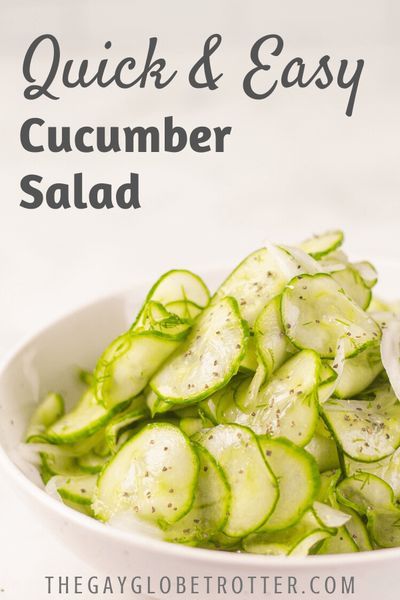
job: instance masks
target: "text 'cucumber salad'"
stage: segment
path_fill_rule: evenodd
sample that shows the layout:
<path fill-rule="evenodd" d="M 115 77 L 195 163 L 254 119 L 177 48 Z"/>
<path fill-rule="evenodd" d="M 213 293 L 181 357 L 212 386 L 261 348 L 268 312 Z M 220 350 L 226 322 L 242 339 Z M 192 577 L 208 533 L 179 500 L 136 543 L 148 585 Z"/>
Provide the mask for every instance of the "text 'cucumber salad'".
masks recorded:
<path fill-rule="evenodd" d="M 351 262 L 342 250 L 343 234 L 337 230 L 312 238 L 295 247 L 267 244 L 240 262 L 212 296 L 199 276 L 185 270 L 172 270 L 161 277 L 150 290 L 132 326 L 106 347 L 93 370 L 79 373 L 86 390 L 72 410 L 65 412 L 62 396 L 50 392 L 33 413 L 25 439 L 35 454 L 46 489 L 70 506 L 104 522 L 133 529 L 140 527 L 166 541 L 214 549 L 272 555 L 295 555 L 348 553 L 400 546 L 400 321 L 396 308 L 373 297 L 372 290 L 377 281 L 377 272 L 369 262 Z"/>

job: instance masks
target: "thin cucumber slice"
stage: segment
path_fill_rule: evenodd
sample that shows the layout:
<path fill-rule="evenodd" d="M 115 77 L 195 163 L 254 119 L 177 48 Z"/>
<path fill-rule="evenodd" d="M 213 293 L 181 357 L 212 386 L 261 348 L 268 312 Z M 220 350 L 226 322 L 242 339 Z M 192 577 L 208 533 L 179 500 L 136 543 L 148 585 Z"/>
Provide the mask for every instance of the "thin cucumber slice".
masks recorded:
<path fill-rule="evenodd" d="M 337 230 L 314 236 L 306 240 L 300 244 L 300 248 L 309 254 L 315 259 L 319 259 L 334 251 L 342 245 L 344 240 L 344 235 L 342 231 Z"/>
<path fill-rule="evenodd" d="M 387 374 L 392 387 L 397 397 L 400 398 L 400 319 L 390 321 L 383 331 L 381 345 L 381 352 L 382 362 Z"/>
<path fill-rule="evenodd" d="M 287 555 L 304 556 L 308 555 L 317 544 L 331 535 L 330 531 L 324 527 L 316 517 L 313 511 L 309 509 L 295 525 L 284 530 L 274 532 L 254 533 L 246 537 L 242 542 L 244 551 L 251 553 L 270 555 Z"/>
<path fill-rule="evenodd" d="M 313 436 L 309 442 L 305 447 L 305 450 L 311 454 L 315 460 L 321 473 L 339 468 L 339 459 L 335 441 L 321 419 L 319 420 Z"/>
<path fill-rule="evenodd" d="M 280 296 L 275 296 L 265 307 L 258 316 L 254 326 L 254 331 L 257 350 L 265 366 L 269 376 L 285 362 L 293 352 L 293 348 L 284 332 L 280 310 L 280 306 L 281 300 Z"/>
<path fill-rule="evenodd" d="M 100 520 L 107 521 L 118 512 L 131 511 L 141 519 L 158 522 L 174 523 L 188 513 L 193 503 L 198 479 L 199 465 L 198 457 L 187 437 L 174 425 L 166 423 L 153 423 L 144 427 L 121 448 L 104 469 L 99 478 L 93 506 L 96 515 Z"/>
<path fill-rule="evenodd" d="M 158 332 L 148 331 L 134 334 L 128 332 L 116 339 L 104 352 L 95 369 L 95 391 L 98 401 L 105 406 L 111 407 L 126 402 L 140 393 L 146 386 L 151 378 L 166 360 L 177 348 L 181 342 Z"/>
<path fill-rule="evenodd" d="M 400 449 L 398 449 L 389 456 L 373 463 L 368 463 L 356 461 L 346 456 L 344 458 L 344 466 L 346 475 L 349 477 L 360 472 L 364 472 L 371 473 L 385 481 L 392 489 L 398 501 L 400 498 Z"/>
<path fill-rule="evenodd" d="M 197 417 L 185 417 L 179 420 L 179 425 L 180 429 L 189 437 L 191 437 L 203 429 L 203 422 L 201 418 Z"/>
<path fill-rule="evenodd" d="M 233 552 L 241 549 L 240 539 L 236 538 L 231 538 L 221 531 L 220 531 L 214 535 L 204 544 L 199 545 L 202 547 Z"/>
<path fill-rule="evenodd" d="M 161 303 L 150 301 L 146 307 L 145 320 L 143 329 L 146 331 L 150 330 L 159 332 L 174 338 L 178 339 L 187 335 L 188 329 L 192 324 L 192 320 L 188 318 L 182 318 L 176 314 L 169 312 Z"/>
<path fill-rule="evenodd" d="M 239 370 L 245 372 L 255 372 L 258 366 L 258 360 L 256 344 L 254 335 L 249 335 L 248 341 L 245 354 L 240 364 Z"/>
<path fill-rule="evenodd" d="M 137 423 L 149 417 L 149 411 L 145 408 L 137 408 L 135 409 L 130 409 L 122 413 L 115 416 L 107 425 L 105 429 L 105 439 L 110 452 L 115 453 L 119 447 L 119 440 L 121 435 L 128 430 L 133 428 Z"/>
<path fill-rule="evenodd" d="M 144 326 L 146 307 L 150 301 L 157 302 L 165 306 L 171 302 L 188 301 L 203 309 L 209 302 L 210 296 L 207 287 L 200 277 L 187 270 L 171 270 L 160 277 L 153 286 L 148 294 L 144 304 L 137 317 L 131 329 L 138 330 Z"/>
<path fill-rule="evenodd" d="M 368 522 L 369 529 L 372 537 L 378 546 L 385 548 L 392 548 L 400 546 L 400 510 L 396 508 L 388 510 L 381 510 L 371 511 L 369 515 Z"/>
<path fill-rule="evenodd" d="M 352 267 L 358 271 L 364 282 L 367 287 L 372 288 L 375 286 L 378 280 L 378 275 L 376 270 L 374 266 L 370 262 L 366 261 L 362 261 L 360 262 L 352 263 Z"/>
<path fill-rule="evenodd" d="M 345 528 L 347 532 L 356 545 L 359 552 L 369 551 L 373 549 L 366 526 L 356 511 L 347 506 L 344 506 L 338 503 L 338 507 L 341 511 L 346 512 L 351 516 L 351 519 L 346 523 Z"/>
<path fill-rule="evenodd" d="M 273 511 L 279 495 L 277 483 L 275 478 L 263 457 L 260 447 L 254 434 L 248 429 L 235 425 L 220 425 L 200 435 L 199 441 L 214 457 L 224 472 L 231 489 L 231 499 L 228 519 L 223 529 L 224 533 L 231 537 L 242 537 L 253 531 L 262 525 Z"/>
<path fill-rule="evenodd" d="M 91 506 L 94 492 L 96 487 L 97 479 L 97 475 L 80 475 L 82 476 L 70 477 L 56 476 L 49 483 L 53 483 L 55 486 L 59 495 L 65 500 L 67 500 L 76 504 Z"/>
<path fill-rule="evenodd" d="M 344 453 L 351 458 L 363 462 L 373 462 L 381 459 L 393 453 L 400 444 L 400 403 L 394 395 L 389 392 L 385 394 L 381 394 L 373 400 L 348 400 L 332 399 L 325 403 L 321 407 L 324 417 Z"/>
<path fill-rule="evenodd" d="M 84 472 L 90 474 L 98 474 L 103 468 L 105 464 L 109 461 L 110 457 L 108 456 L 103 457 L 98 455 L 93 451 L 77 458 L 77 463 L 80 469 Z"/>
<path fill-rule="evenodd" d="M 261 387 L 265 381 L 266 377 L 266 369 L 263 363 L 260 363 L 257 368 L 253 376 L 247 380 L 244 380 L 235 391 L 234 400 L 238 407 L 244 412 L 250 412 L 256 408 L 258 404 L 258 398 Z"/>
<path fill-rule="evenodd" d="M 198 482 L 192 507 L 188 513 L 176 523 L 165 528 L 165 540 L 180 543 L 186 543 L 194 541 L 202 542 L 209 539 L 223 527 L 227 519 L 230 502 L 230 490 L 224 473 L 209 452 L 203 447 L 195 444 L 195 449 L 198 455 L 200 468 Z"/>
<path fill-rule="evenodd" d="M 217 291 L 213 298 L 213 302 L 217 302 L 225 296 L 232 296 L 237 300 L 242 316 L 252 328 L 261 311 L 270 299 L 281 293 L 289 278 L 282 267 L 286 264 L 294 263 L 294 259 L 281 249 L 274 247 L 273 251 L 269 248 L 262 248 L 249 255 L 227 278 Z"/>
<path fill-rule="evenodd" d="M 327 361 L 323 361 L 321 370 L 320 383 L 318 390 L 318 395 L 319 403 L 322 404 L 331 398 L 341 380 L 343 373 L 345 360 L 344 356 L 345 350 L 345 341 L 342 337 L 339 341 L 335 357 L 331 363 L 331 367 Z"/>
<path fill-rule="evenodd" d="M 84 474 L 78 463 L 76 458 L 67 454 L 55 452 L 53 454 L 41 452 L 40 456 L 43 469 L 51 476 L 59 475 L 72 477 Z"/>
<path fill-rule="evenodd" d="M 183 319 L 188 319 L 193 321 L 202 311 L 203 307 L 200 306 L 191 301 L 187 300 L 176 300 L 166 304 L 165 307 L 169 312 L 174 314 L 178 316 Z"/>
<path fill-rule="evenodd" d="M 236 301 L 232 298 L 227 297 L 217 302 L 213 302 L 200 316 L 196 322 L 189 336 L 179 349 L 154 376 L 150 383 L 151 388 L 160 398 L 174 404 L 188 404 L 198 402 L 225 385 L 238 370 L 245 352 L 248 336 L 248 329 L 246 323 L 241 319 Z"/>
<path fill-rule="evenodd" d="M 158 414 L 162 414 L 170 411 L 175 408 L 174 404 L 165 401 L 158 396 L 153 390 L 149 389 L 146 393 L 146 402 L 151 415 L 154 418 Z"/>
<path fill-rule="evenodd" d="M 370 304 L 372 296 L 372 293 L 370 288 L 365 282 L 358 271 L 348 264 L 345 268 L 332 273 L 332 276 L 344 291 L 349 298 L 364 310 L 366 310 Z"/>
<path fill-rule="evenodd" d="M 335 493 L 337 483 L 341 477 L 341 473 L 339 469 L 333 469 L 320 474 L 320 486 L 316 500 L 319 502 L 326 504 L 333 504 L 332 499 L 336 502 L 336 498 Z"/>
<path fill-rule="evenodd" d="M 359 549 L 355 541 L 345 527 L 340 527 L 335 535 L 328 538 L 324 540 L 316 553 L 317 555 L 326 554 L 344 554 L 358 552 Z"/>
<path fill-rule="evenodd" d="M 301 517 L 314 503 L 320 483 L 320 478 L 317 465 L 311 455 L 284 438 L 276 439 L 270 439 L 265 436 L 259 436 L 259 443 L 262 451 L 279 484 L 279 499 L 272 514 L 259 531 L 274 531 L 287 528 L 296 523 Z"/>
<path fill-rule="evenodd" d="M 391 510 L 395 505 L 395 501 L 393 491 L 388 484 L 378 477 L 370 473 L 360 472 L 350 477 L 345 479 L 338 484 L 336 490 L 338 501 L 344 505 L 348 506 L 360 514 L 364 515 L 368 515 L 368 511 L 376 509 Z"/>
<path fill-rule="evenodd" d="M 373 341 L 378 341 L 382 335 L 379 327 L 372 318 L 346 296 L 338 284 L 331 276 L 324 274 L 298 276 L 289 282 L 282 295 L 281 311 L 285 332 L 293 344 L 299 348 L 309 348 L 314 350 L 323 358 L 334 358 L 339 339 L 344 337 L 345 357 L 353 356 Z"/>
<path fill-rule="evenodd" d="M 77 406 L 70 412 L 66 414 L 47 429 L 45 436 L 47 440 L 54 444 L 72 444 L 85 439 L 92 435 L 104 427 L 120 407 L 115 407 L 114 410 L 107 409 L 97 403 L 93 390 L 89 389 L 83 395 Z"/>
<path fill-rule="evenodd" d="M 355 356 L 346 359 L 343 364 L 343 369 L 340 377 L 334 391 L 335 396 L 341 398 L 351 398 L 363 392 L 375 379 L 383 369 L 381 360 L 379 343 L 372 343 Z"/>
<path fill-rule="evenodd" d="M 26 433 L 26 442 L 32 442 L 39 441 L 42 434 L 51 426 L 63 416 L 65 411 L 63 398 L 60 394 L 52 393 L 48 393 L 45 397 L 39 405 L 38 405 L 30 419 Z"/>
<path fill-rule="evenodd" d="M 320 360 L 317 354 L 309 349 L 297 354 L 286 362 L 261 389 L 257 400 L 259 408 L 254 409 L 251 413 L 238 415 L 237 422 L 248 427 L 258 434 L 265 434 L 271 437 L 285 437 L 299 446 L 304 446 L 311 440 L 318 420 L 318 403 L 317 394 L 320 365 Z"/>
<path fill-rule="evenodd" d="M 238 374 L 231 379 L 227 385 L 216 392 L 199 404 L 199 409 L 203 416 L 205 418 L 211 421 L 214 425 L 235 422 L 237 415 L 241 413 L 240 409 L 237 406 L 234 399 L 238 389 L 242 382 L 249 384 L 250 378 L 239 372 Z"/>

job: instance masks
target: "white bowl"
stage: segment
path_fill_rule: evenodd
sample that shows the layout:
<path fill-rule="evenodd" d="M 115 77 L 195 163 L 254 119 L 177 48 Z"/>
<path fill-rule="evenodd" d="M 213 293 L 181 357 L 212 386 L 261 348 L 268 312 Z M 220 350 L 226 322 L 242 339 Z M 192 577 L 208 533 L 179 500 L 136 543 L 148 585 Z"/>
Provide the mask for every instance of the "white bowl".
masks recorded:
<path fill-rule="evenodd" d="M 45 329 L 23 344 L 9 356 L 0 368 L 0 466 L 13 486 L 21 492 L 46 525 L 78 554 L 108 575 L 139 575 L 151 578 L 152 591 L 157 592 L 160 577 L 169 576 L 172 580 L 171 593 L 158 595 L 171 598 L 222 598 L 217 592 L 217 577 L 227 577 L 227 597 L 258 598 L 263 596 L 263 581 L 258 578 L 270 576 L 267 582 L 270 596 L 274 596 L 274 582 L 279 586 L 279 598 L 293 598 L 294 594 L 287 591 L 288 577 L 297 577 L 297 592 L 309 595 L 312 580 L 319 598 L 333 598 L 324 589 L 326 578 L 335 578 L 337 588 L 335 598 L 347 596 L 340 594 L 342 578 L 354 578 L 355 591 L 351 598 L 374 599 L 380 594 L 387 600 L 397 598 L 396 580 L 400 562 L 400 548 L 355 554 L 298 558 L 270 557 L 199 549 L 172 544 L 151 538 L 139 532 L 124 532 L 98 522 L 67 507 L 46 493 L 34 468 L 28 468 L 18 457 L 17 447 L 22 440 L 28 418 L 35 404 L 44 393 L 50 390 L 60 391 L 70 403 L 75 401 L 79 386 L 76 375 L 77 366 L 92 368 L 103 348 L 118 334 L 128 327 L 149 286 L 140 286 L 129 292 L 111 296 L 74 311 Z M 200 594 L 192 594 L 189 588 L 183 596 L 174 591 L 177 576 L 197 577 Z M 383 288 L 387 290 L 396 282 L 397 265 L 385 264 Z M 229 593 L 230 583 L 234 577 L 242 577 L 244 586 L 243 592 L 238 594 Z M 221 274 L 212 274 L 207 280 L 211 286 L 221 279 Z M 210 590 L 207 595 L 205 576 L 210 576 Z M 256 576 L 252 595 L 249 576 Z M 328 579 L 328 588 L 334 582 Z"/>

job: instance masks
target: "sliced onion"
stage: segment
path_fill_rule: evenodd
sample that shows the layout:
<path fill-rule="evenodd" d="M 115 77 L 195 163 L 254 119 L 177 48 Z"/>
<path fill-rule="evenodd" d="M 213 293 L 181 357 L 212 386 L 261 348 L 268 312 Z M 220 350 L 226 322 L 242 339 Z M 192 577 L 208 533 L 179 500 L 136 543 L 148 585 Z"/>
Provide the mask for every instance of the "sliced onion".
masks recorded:
<path fill-rule="evenodd" d="M 381 347 L 381 356 L 382 362 L 388 376 L 391 385 L 397 398 L 400 399 L 400 319 L 394 319 L 388 323 L 382 332 Z"/>

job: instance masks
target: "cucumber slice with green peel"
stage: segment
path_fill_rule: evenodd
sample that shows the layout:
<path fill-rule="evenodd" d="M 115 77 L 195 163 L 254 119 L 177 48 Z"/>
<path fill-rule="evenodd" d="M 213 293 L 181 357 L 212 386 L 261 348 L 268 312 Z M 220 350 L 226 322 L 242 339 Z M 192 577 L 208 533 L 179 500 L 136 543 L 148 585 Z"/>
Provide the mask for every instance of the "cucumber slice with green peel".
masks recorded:
<path fill-rule="evenodd" d="M 256 344 L 255 340 L 254 335 L 249 335 L 248 341 L 245 354 L 240 364 L 239 370 L 243 372 L 248 373 L 255 372 L 258 366 L 258 358 Z"/>
<path fill-rule="evenodd" d="M 48 483 L 54 484 L 59 495 L 64 499 L 77 504 L 91 506 L 94 492 L 96 487 L 97 479 L 97 475 L 80 475 L 82 476 L 70 477 L 56 476 Z"/>
<path fill-rule="evenodd" d="M 368 515 L 369 511 L 377 509 L 390 510 L 395 506 L 395 500 L 392 488 L 388 484 L 378 477 L 370 473 L 360 472 L 345 479 L 339 483 L 336 489 L 337 498 L 340 503 L 351 508 L 362 515 Z"/>
<path fill-rule="evenodd" d="M 232 376 L 237 373 L 241 361 L 245 353 L 248 337 L 248 329 L 246 323 L 241 319 L 236 301 L 232 298 L 227 297 L 218 301 L 214 301 L 198 318 L 189 336 L 179 349 L 152 378 L 150 385 L 153 391 L 162 399 L 174 404 L 189 404 L 199 402 L 228 383 Z"/>
<path fill-rule="evenodd" d="M 230 489 L 226 479 L 224 473 L 210 453 L 203 447 L 196 444 L 195 449 L 198 455 L 200 468 L 198 482 L 192 507 L 188 513 L 176 523 L 165 528 L 165 540 L 180 543 L 186 543 L 194 541 L 201 542 L 208 540 L 222 528 L 227 521 L 230 502 Z"/>
<path fill-rule="evenodd" d="M 321 408 L 326 422 L 333 433 L 338 444 L 345 454 L 351 458 L 365 463 L 377 461 L 393 453 L 400 444 L 400 404 L 396 397 L 390 393 L 380 394 L 375 400 L 350 400 L 332 399 L 324 403 Z"/>
<path fill-rule="evenodd" d="M 322 503 L 327 504 L 332 504 L 332 499 L 336 499 L 335 494 L 336 486 L 341 477 L 341 471 L 338 469 L 333 469 L 320 474 L 320 486 L 316 500 Z"/>
<path fill-rule="evenodd" d="M 369 515 L 368 522 L 369 530 L 374 541 L 379 547 L 388 548 L 400 547 L 400 510 L 396 508 L 388 510 L 381 510 L 371 511 Z"/>
<path fill-rule="evenodd" d="M 26 443 L 40 441 L 40 438 L 46 431 L 50 427 L 64 415 L 65 411 L 63 397 L 59 394 L 49 392 L 35 410 L 30 419 L 26 433 Z"/>
<path fill-rule="evenodd" d="M 352 263 L 352 268 L 357 270 L 364 282 L 367 287 L 372 288 L 375 286 L 378 280 L 378 275 L 376 270 L 374 266 L 370 262 L 366 261 L 362 261 L 360 262 Z"/>
<path fill-rule="evenodd" d="M 345 525 L 345 529 L 352 539 L 360 552 L 369 551 L 373 549 L 366 526 L 357 512 L 350 508 L 351 507 L 344 506 L 339 503 L 338 507 L 341 511 L 346 512 L 352 517 Z"/>
<path fill-rule="evenodd" d="M 244 551 L 251 553 L 270 555 L 285 555 L 304 556 L 308 555 L 315 546 L 323 540 L 331 536 L 330 531 L 324 527 L 316 517 L 313 511 L 309 509 L 295 525 L 284 530 L 273 532 L 263 532 L 250 534 L 242 542 Z"/>
<path fill-rule="evenodd" d="M 154 418 L 158 414 L 162 414 L 170 411 L 175 408 L 174 404 L 165 401 L 158 396 L 153 390 L 149 389 L 146 394 L 146 402 L 151 415 Z"/>
<path fill-rule="evenodd" d="M 182 318 L 176 314 L 169 312 L 161 303 L 150 301 L 146 307 L 143 330 L 148 331 L 156 331 L 177 339 L 181 337 L 185 337 L 193 321 L 188 318 Z"/>
<path fill-rule="evenodd" d="M 71 456 L 58 453 L 51 454 L 42 452 L 40 455 L 42 467 L 50 476 L 58 475 L 75 477 L 84 474 L 78 463 L 76 458 Z"/>
<path fill-rule="evenodd" d="M 262 360 L 269 376 L 285 362 L 296 350 L 292 346 L 284 332 L 280 310 L 281 297 L 276 295 L 265 307 L 259 315 L 255 323 L 254 328 L 255 339 L 258 353 Z"/>
<path fill-rule="evenodd" d="M 216 302 L 226 296 L 232 296 L 237 300 L 242 316 L 252 328 L 261 311 L 270 299 L 281 293 L 288 280 L 288 275 L 284 272 L 283 265 L 294 263 L 294 259 L 281 249 L 274 247 L 274 252 L 269 248 L 262 248 L 252 253 L 240 263 L 219 288 L 211 301 Z"/>
<path fill-rule="evenodd" d="M 284 438 L 270 439 L 265 436 L 260 436 L 258 440 L 267 462 L 278 481 L 279 489 L 279 497 L 273 512 L 259 531 L 274 531 L 289 527 L 298 521 L 307 509 L 311 508 L 316 498 L 320 482 L 319 472 L 316 463 L 310 454 Z"/>
<path fill-rule="evenodd" d="M 193 321 L 202 311 L 204 308 L 188 300 L 176 300 L 166 304 L 165 307 L 169 312 L 174 314 L 178 316 L 183 319 L 188 319 Z"/>
<path fill-rule="evenodd" d="M 315 460 L 321 473 L 339 468 L 340 463 L 335 441 L 330 433 L 326 428 L 321 419 L 319 419 L 313 436 L 309 442 L 305 447 L 305 450 L 311 454 Z"/>
<path fill-rule="evenodd" d="M 355 356 L 345 359 L 341 375 L 335 387 L 333 395 L 339 398 L 351 398 L 363 392 L 376 378 L 383 369 L 379 344 L 372 343 Z"/>
<path fill-rule="evenodd" d="M 386 482 L 392 489 L 397 500 L 400 500 L 400 449 L 398 449 L 389 456 L 373 463 L 368 463 L 356 461 L 346 456 L 344 458 L 344 463 L 345 473 L 348 478 L 360 472 L 364 472 L 371 473 Z"/>
<path fill-rule="evenodd" d="M 110 452 L 115 453 L 119 447 L 119 439 L 122 434 L 128 430 L 133 428 L 139 422 L 149 417 L 149 411 L 145 408 L 137 408 L 135 409 L 131 409 L 115 416 L 107 425 L 105 429 L 105 439 Z"/>
<path fill-rule="evenodd" d="M 99 360 L 95 370 L 95 392 L 99 403 L 105 406 L 110 407 L 126 402 L 140 393 L 146 386 L 151 378 L 171 354 L 177 349 L 181 342 L 158 332 L 150 331 L 133 334 L 128 332 L 118 338 L 108 347 Z"/>
<path fill-rule="evenodd" d="M 331 231 L 320 235 L 316 235 L 306 240 L 300 244 L 300 248 L 315 259 L 319 259 L 333 252 L 343 244 L 344 238 L 343 231 L 337 230 L 335 231 Z"/>
<path fill-rule="evenodd" d="M 241 542 L 240 538 L 233 538 L 228 536 L 221 531 L 220 531 L 215 534 L 205 543 L 199 545 L 200 547 L 233 552 L 240 551 L 241 547 Z"/>
<path fill-rule="evenodd" d="M 110 456 L 104 456 L 106 457 L 99 456 L 92 451 L 82 456 L 77 458 L 77 464 L 81 471 L 90 474 L 98 474 L 103 468 L 106 463 L 110 460 Z"/>
<path fill-rule="evenodd" d="M 179 425 L 180 429 L 189 437 L 191 437 L 203 429 L 203 422 L 201 418 L 197 417 L 185 417 L 179 420 Z"/>
<path fill-rule="evenodd" d="M 345 339 L 344 348 L 346 357 L 354 356 L 372 342 L 380 340 L 381 334 L 380 328 L 371 317 L 347 297 L 339 285 L 330 275 L 322 274 L 299 276 L 290 281 L 282 294 L 281 308 L 282 320 L 286 334 L 296 347 L 313 349 L 323 358 L 334 358 L 338 343 L 341 338 Z"/>
<path fill-rule="evenodd" d="M 222 531 L 231 537 L 242 537 L 260 527 L 268 518 L 274 509 L 279 495 L 278 487 L 276 480 L 264 458 L 256 437 L 251 431 L 246 428 L 235 425 L 219 425 L 199 435 L 198 441 L 210 452 L 224 472 L 231 490 L 231 497 L 228 518 Z"/>
<path fill-rule="evenodd" d="M 388 323 L 388 324 L 383 330 L 381 345 L 381 355 L 383 364 L 391 385 L 397 397 L 400 398 L 400 319 L 395 319 Z"/>
<path fill-rule="evenodd" d="M 314 433 L 318 419 L 318 401 L 317 394 L 320 366 L 321 362 L 317 354 L 309 349 L 297 354 L 286 362 L 260 390 L 257 401 L 259 407 L 248 414 L 242 413 L 237 417 L 237 422 L 250 428 L 258 435 L 266 434 L 271 437 L 285 437 L 299 446 L 304 446 L 310 441 Z"/>
<path fill-rule="evenodd" d="M 199 459 L 189 440 L 176 426 L 166 423 L 154 423 L 146 426 L 130 439 L 125 444 L 111 460 L 100 475 L 98 482 L 93 505 L 94 512 L 100 520 L 107 521 L 115 514 L 125 511 L 131 511 L 139 518 L 155 522 L 174 523 L 188 513 L 193 503 L 198 480 L 199 466 Z"/>
<path fill-rule="evenodd" d="M 62 417 L 46 430 L 44 435 L 47 440 L 54 444 L 72 444 L 85 439 L 102 429 L 110 420 L 116 412 L 123 408 L 118 406 L 113 409 L 107 409 L 98 403 L 95 394 L 91 388 L 85 392 L 77 405 L 73 410 Z"/>
<path fill-rule="evenodd" d="M 370 304 L 372 296 L 372 293 L 370 288 L 365 282 L 358 271 L 348 264 L 346 268 L 337 271 L 331 274 L 332 276 L 344 291 L 349 298 L 364 310 L 366 310 Z"/>
<path fill-rule="evenodd" d="M 247 380 L 244 380 L 237 388 L 234 395 L 234 401 L 241 411 L 246 412 L 251 412 L 258 404 L 258 397 L 261 387 L 265 381 L 266 377 L 266 369 L 263 363 L 260 363 L 257 368 L 253 376 Z"/>
<path fill-rule="evenodd" d="M 346 554 L 360 551 L 355 541 L 345 527 L 340 527 L 336 534 L 324 540 L 316 553 L 317 555 L 330 554 Z"/>
<path fill-rule="evenodd" d="M 165 306 L 173 302 L 186 301 L 193 303 L 202 309 L 209 303 L 210 295 L 207 287 L 200 277 L 187 270 L 171 270 L 160 277 L 150 290 L 142 307 L 132 327 L 133 330 L 138 330 L 144 326 L 147 305 L 150 301 L 157 302 Z"/>

